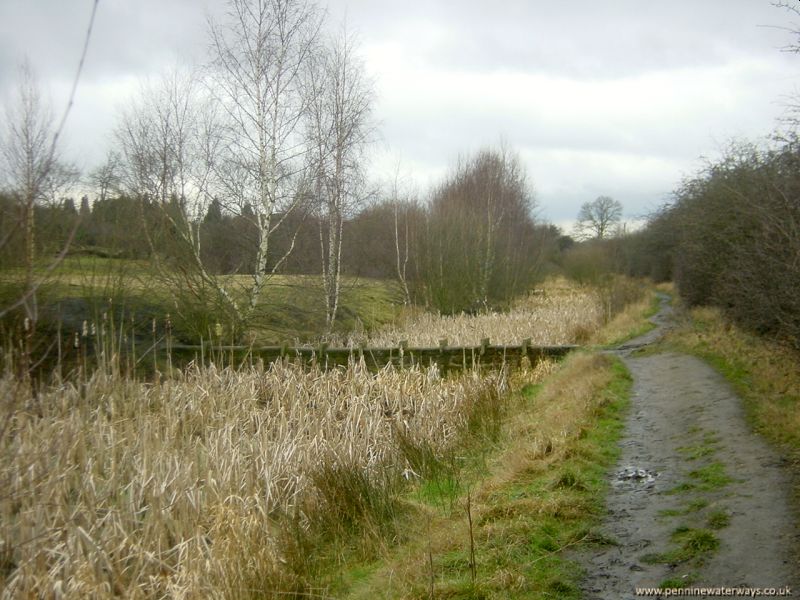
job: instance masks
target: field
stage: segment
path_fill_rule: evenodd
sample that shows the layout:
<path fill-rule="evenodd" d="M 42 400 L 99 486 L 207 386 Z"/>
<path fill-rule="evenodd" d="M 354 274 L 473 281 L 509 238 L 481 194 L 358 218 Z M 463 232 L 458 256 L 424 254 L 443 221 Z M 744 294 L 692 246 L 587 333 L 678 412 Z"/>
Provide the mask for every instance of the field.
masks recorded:
<path fill-rule="evenodd" d="M 218 323 L 225 324 L 225 316 L 209 298 L 213 296 L 210 290 L 200 290 L 203 301 L 183 284 L 166 280 L 146 261 L 70 256 L 48 273 L 39 294 L 41 325 L 53 330 L 80 332 L 84 321 L 98 321 L 104 313 L 111 313 L 134 325 L 135 333 L 149 339 L 152 320 L 162 329 L 165 319 L 171 319 L 175 341 L 197 343 L 201 337 L 208 339 Z M 277 275 L 272 277 L 253 319 L 255 327 L 245 335 L 248 342 L 266 344 L 312 340 L 325 330 L 324 306 L 319 276 Z M 343 277 L 338 329 L 345 332 L 369 330 L 394 322 L 401 312 L 399 289 L 392 282 L 363 278 Z M 24 276 L 20 270 L 5 269 L 0 279 L 0 305 L 9 305 L 9 300 L 18 296 L 18 284 Z M 243 291 L 250 283 L 250 276 L 226 275 L 219 278 L 239 301 L 243 298 Z M 39 268 L 40 275 L 45 273 L 48 263 Z M 227 332 L 221 336 L 227 342 Z"/>
<path fill-rule="evenodd" d="M 341 562 L 357 561 L 405 540 L 419 514 L 418 498 L 431 497 L 452 505 L 464 491 L 460 474 L 494 446 L 515 398 L 510 374 L 466 372 L 445 378 L 433 370 L 415 369 L 369 372 L 357 365 L 325 372 L 284 364 L 235 370 L 206 365 L 152 381 L 121 377 L 112 365 L 83 380 L 55 382 L 33 393 L 7 371 L 0 383 L 3 404 L 0 462 L 0 579 L 4 597 L 180 597 L 185 598 L 324 597 Z M 521 334 L 545 345 L 584 341 L 602 326 L 595 293 L 558 282 L 505 314 L 449 318 L 412 314 L 403 332 L 395 325 L 372 333 L 374 340 L 402 338 L 424 342 L 423 334 L 467 344 L 473 335 L 512 344 Z M 525 385 L 537 384 L 556 366 L 546 362 L 524 372 Z"/>

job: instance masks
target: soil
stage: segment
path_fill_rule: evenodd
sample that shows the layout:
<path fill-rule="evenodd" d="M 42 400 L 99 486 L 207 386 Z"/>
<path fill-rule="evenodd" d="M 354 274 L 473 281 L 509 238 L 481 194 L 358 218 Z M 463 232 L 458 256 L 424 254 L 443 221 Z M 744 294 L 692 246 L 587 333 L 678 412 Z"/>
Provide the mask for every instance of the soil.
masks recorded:
<path fill-rule="evenodd" d="M 604 541 L 577 557 L 586 574 L 582 587 L 586 599 L 635 598 L 635 588 L 663 586 L 792 588 L 793 593 L 800 594 L 800 569 L 796 551 L 799 539 L 792 503 L 793 480 L 787 460 L 752 431 L 745 418 L 742 403 L 721 375 L 701 360 L 684 354 L 637 352 L 658 341 L 671 325 L 672 313 L 665 295 L 653 331 L 614 350 L 630 369 L 634 382 L 632 401 L 621 446 L 621 460 L 610 477 L 612 484 L 607 500 L 608 515 L 599 532 Z M 686 531 L 699 530 L 719 540 L 717 549 L 701 547 L 695 555 L 686 555 Z"/>

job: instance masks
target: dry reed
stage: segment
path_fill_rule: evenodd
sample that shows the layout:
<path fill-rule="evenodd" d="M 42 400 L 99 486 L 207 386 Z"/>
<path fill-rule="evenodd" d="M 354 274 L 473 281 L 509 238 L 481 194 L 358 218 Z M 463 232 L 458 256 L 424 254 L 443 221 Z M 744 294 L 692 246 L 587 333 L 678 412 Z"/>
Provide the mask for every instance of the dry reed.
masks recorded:
<path fill-rule="evenodd" d="M 285 561 L 278 538 L 283 517 L 294 514 L 308 520 L 318 494 L 309 478 L 324 464 L 370 472 L 406 469 L 392 436 L 396 427 L 439 450 L 450 443 L 464 424 L 470 399 L 493 388 L 502 393 L 503 377 L 468 373 L 443 380 L 434 371 L 386 369 L 374 375 L 359 366 L 320 373 L 278 363 L 267 370 L 190 369 L 179 378 L 149 385 L 99 373 L 82 385 L 64 384 L 31 398 L 15 397 L 16 410 L 8 412 L 0 465 L 0 579 L 4 597 L 174 597 L 194 598 L 237 596 L 258 583 L 258 574 L 276 572 Z M 13 381 L 7 378 L 0 383 L 4 391 L 12 391 Z"/>
<path fill-rule="evenodd" d="M 190 368 L 170 379 L 148 384 L 100 369 L 86 381 L 60 383 L 32 392 L 8 374 L 0 378 L 0 585 L 2 598 L 31 597 L 76 598 L 96 597 L 261 598 L 318 594 L 302 563 L 310 560 L 301 535 L 317 521 L 319 511 L 347 496 L 324 487 L 351 481 L 361 496 L 388 479 L 417 476 L 409 462 L 409 444 L 440 455 L 472 424 L 473 410 L 482 400 L 505 397 L 505 374 L 466 373 L 442 379 L 434 369 L 383 370 L 372 374 L 359 365 L 326 372 L 278 363 L 265 370 L 257 366 L 244 369 Z M 484 336 L 508 345 L 530 337 L 536 345 L 572 343 L 599 327 L 604 317 L 595 293 L 561 284 L 524 300 L 507 313 L 449 317 L 415 316 L 398 329 L 382 331 L 368 343 L 391 345 L 403 338 L 413 345 L 434 345 L 445 336 L 451 344 L 478 344 Z M 380 506 L 368 498 L 363 510 Z"/>
<path fill-rule="evenodd" d="M 533 345 L 558 345 L 584 342 L 590 334 L 602 326 L 604 318 L 603 307 L 595 289 L 571 284 L 564 280 L 553 280 L 542 289 L 520 300 L 507 312 L 487 312 L 475 315 L 463 314 L 448 316 L 422 312 L 412 313 L 398 325 L 380 330 L 367 337 L 351 336 L 347 344 L 354 346 L 363 343 L 375 347 L 396 346 L 400 340 L 405 340 L 413 347 L 436 347 L 441 339 L 447 339 L 448 344 L 455 346 L 477 346 L 485 338 L 490 338 L 491 343 L 501 345 L 517 345 L 529 337 Z"/>

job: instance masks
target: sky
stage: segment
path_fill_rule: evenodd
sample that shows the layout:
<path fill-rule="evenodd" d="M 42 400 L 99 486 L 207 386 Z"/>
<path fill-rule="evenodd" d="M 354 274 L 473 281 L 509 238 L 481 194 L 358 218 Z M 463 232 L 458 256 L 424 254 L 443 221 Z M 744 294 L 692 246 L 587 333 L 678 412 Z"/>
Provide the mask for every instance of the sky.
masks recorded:
<path fill-rule="evenodd" d="M 370 172 L 377 181 L 399 180 L 422 195 L 451 171 L 459 157 L 502 142 L 518 153 L 533 189 L 540 217 L 568 229 L 583 203 L 605 194 L 623 203 L 625 220 L 635 221 L 665 202 L 681 180 L 702 168 L 704 158 L 715 158 L 732 139 L 764 139 L 776 126 L 793 95 L 800 93 L 800 56 L 780 51 L 795 39 L 787 29 L 800 29 L 800 17 L 772 5 L 771 0 L 673 0 L 657 3 L 638 0 L 402 0 L 332 0 L 326 5 L 332 27 L 344 22 L 360 39 L 360 52 L 376 90 L 375 115 L 380 133 L 371 153 Z M 64 134 L 65 155 L 86 171 L 100 163 L 113 145 L 111 132 L 128 97 L 139 89 L 140 82 L 178 64 L 203 63 L 208 47 L 207 18 L 222 15 L 225 0 L 100 0 L 84 69 Z M 63 109 L 77 67 L 93 0 L 0 0 L 0 99 L 9 102 L 20 62 L 27 58 L 58 112 Z"/>

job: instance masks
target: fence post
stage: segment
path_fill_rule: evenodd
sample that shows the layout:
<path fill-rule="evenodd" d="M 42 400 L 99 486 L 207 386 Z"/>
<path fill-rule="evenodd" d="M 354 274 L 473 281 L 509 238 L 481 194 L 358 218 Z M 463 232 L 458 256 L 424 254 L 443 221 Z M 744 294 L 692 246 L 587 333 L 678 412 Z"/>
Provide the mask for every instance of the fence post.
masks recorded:
<path fill-rule="evenodd" d="M 528 349 L 531 344 L 531 338 L 527 338 L 522 341 L 521 347 L 520 362 L 520 367 L 522 366 L 523 362 L 522 362 L 524 358 L 528 358 Z M 532 362 L 530 366 L 533 366 Z"/>

